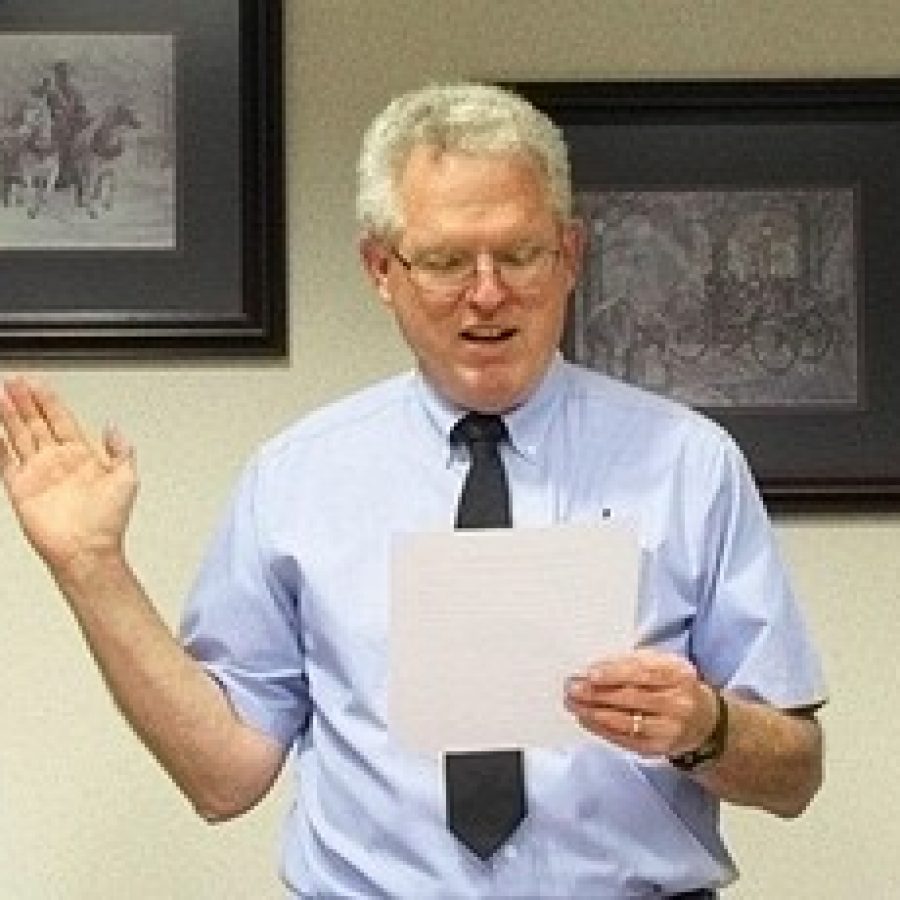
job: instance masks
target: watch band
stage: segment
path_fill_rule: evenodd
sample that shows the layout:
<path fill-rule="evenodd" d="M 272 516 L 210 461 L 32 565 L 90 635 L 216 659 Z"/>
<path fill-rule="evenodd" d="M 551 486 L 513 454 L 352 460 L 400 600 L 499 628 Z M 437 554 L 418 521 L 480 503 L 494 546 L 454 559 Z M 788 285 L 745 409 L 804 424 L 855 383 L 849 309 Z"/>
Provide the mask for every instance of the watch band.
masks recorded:
<path fill-rule="evenodd" d="M 693 750 L 669 757 L 670 764 L 683 771 L 691 771 L 702 763 L 711 761 L 720 757 L 724 753 L 728 727 L 728 705 L 722 692 L 718 688 L 712 687 L 717 703 L 717 716 L 715 725 L 711 733 L 703 743 Z"/>

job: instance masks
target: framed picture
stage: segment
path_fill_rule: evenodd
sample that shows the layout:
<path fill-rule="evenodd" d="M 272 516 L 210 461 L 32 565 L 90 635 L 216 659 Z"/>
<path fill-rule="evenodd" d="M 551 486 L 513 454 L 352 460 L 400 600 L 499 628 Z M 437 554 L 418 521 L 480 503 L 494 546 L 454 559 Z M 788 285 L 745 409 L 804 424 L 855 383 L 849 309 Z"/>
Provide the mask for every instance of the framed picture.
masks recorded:
<path fill-rule="evenodd" d="M 282 87 L 282 9 L 279 0 L 140 0 L 6 0 L 0 7 L 0 358 L 156 358 L 283 355 L 287 346 Z"/>
<path fill-rule="evenodd" d="M 574 360 L 702 409 L 725 426 L 744 449 L 766 499 L 776 506 L 842 505 L 859 507 L 900 500 L 900 111 L 900 79 L 843 80 L 520 83 L 511 86 L 547 112 L 562 129 L 570 147 L 576 209 L 587 227 L 584 278 L 572 301 L 563 351 Z"/>

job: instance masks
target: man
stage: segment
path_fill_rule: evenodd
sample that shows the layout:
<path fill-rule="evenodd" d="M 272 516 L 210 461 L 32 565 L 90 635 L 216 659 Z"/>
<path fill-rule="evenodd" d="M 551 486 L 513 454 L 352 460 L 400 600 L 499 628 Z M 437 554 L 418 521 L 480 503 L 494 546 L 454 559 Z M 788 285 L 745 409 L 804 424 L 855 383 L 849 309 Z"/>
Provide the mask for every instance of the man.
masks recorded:
<path fill-rule="evenodd" d="M 83 94 L 71 78 L 71 66 L 67 60 L 59 60 L 53 64 L 53 84 L 48 93 L 48 100 L 54 123 L 54 133 L 59 147 L 60 161 L 60 174 L 58 186 L 64 188 L 76 183 L 77 177 L 72 152 L 75 139 L 78 133 L 86 127 L 90 120 Z"/>
<path fill-rule="evenodd" d="M 101 450 L 93 448 L 70 413 L 46 387 L 13 379 L 0 400 L 6 443 L 3 478 L 25 532 L 61 586 L 124 714 L 203 817 L 217 821 L 247 810 L 269 790 L 289 750 L 295 747 L 299 797 L 289 816 L 283 860 L 283 878 L 295 897 L 710 897 L 735 874 L 717 829 L 719 799 L 794 817 L 806 807 L 821 782 L 821 736 L 812 711 L 824 699 L 819 668 L 785 578 L 766 516 L 740 453 L 718 427 L 690 411 L 563 362 L 557 354 L 566 303 L 578 275 L 583 233 L 571 216 L 566 148 L 554 126 L 522 100 L 492 87 L 427 88 L 395 100 L 371 125 L 362 148 L 358 204 L 363 264 L 417 359 L 417 371 L 388 380 L 307 417 L 263 448 L 247 468 L 194 587 L 179 643 L 164 628 L 122 554 L 122 539 L 135 493 L 134 457 L 120 434 L 106 433 Z M 613 659 L 588 660 L 558 692 L 586 736 L 564 752 L 529 750 L 510 784 L 524 773 L 525 816 L 484 855 L 450 833 L 451 773 L 398 745 L 388 728 L 386 694 L 390 543 L 394 535 L 458 524 L 479 456 L 454 442 L 460 423 L 474 411 L 497 432 L 491 464 L 508 486 L 507 511 L 516 527 L 595 522 L 608 513 L 635 521 L 645 558 L 637 616 L 640 649 Z"/>

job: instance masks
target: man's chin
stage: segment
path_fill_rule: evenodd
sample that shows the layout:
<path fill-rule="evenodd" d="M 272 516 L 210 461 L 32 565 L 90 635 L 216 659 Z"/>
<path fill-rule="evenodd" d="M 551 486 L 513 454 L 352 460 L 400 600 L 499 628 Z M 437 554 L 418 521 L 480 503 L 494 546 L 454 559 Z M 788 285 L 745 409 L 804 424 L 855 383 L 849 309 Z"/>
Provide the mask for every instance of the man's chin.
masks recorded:
<path fill-rule="evenodd" d="M 453 403 L 465 409 L 484 413 L 497 414 L 505 413 L 521 405 L 528 397 L 534 388 L 534 384 L 500 371 L 482 371 L 469 373 L 464 377 L 456 379 L 442 391 Z"/>

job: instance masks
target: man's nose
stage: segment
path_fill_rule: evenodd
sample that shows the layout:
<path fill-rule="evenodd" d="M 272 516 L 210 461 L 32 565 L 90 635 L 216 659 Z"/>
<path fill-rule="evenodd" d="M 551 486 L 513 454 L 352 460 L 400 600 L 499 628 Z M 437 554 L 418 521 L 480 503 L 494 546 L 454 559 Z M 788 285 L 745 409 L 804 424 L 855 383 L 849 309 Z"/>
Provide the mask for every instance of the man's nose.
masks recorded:
<path fill-rule="evenodd" d="M 491 254 L 481 254 L 477 257 L 473 284 L 470 290 L 470 300 L 481 308 L 493 308 L 500 305 L 506 297 L 507 288 L 502 282 L 499 269 Z"/>

